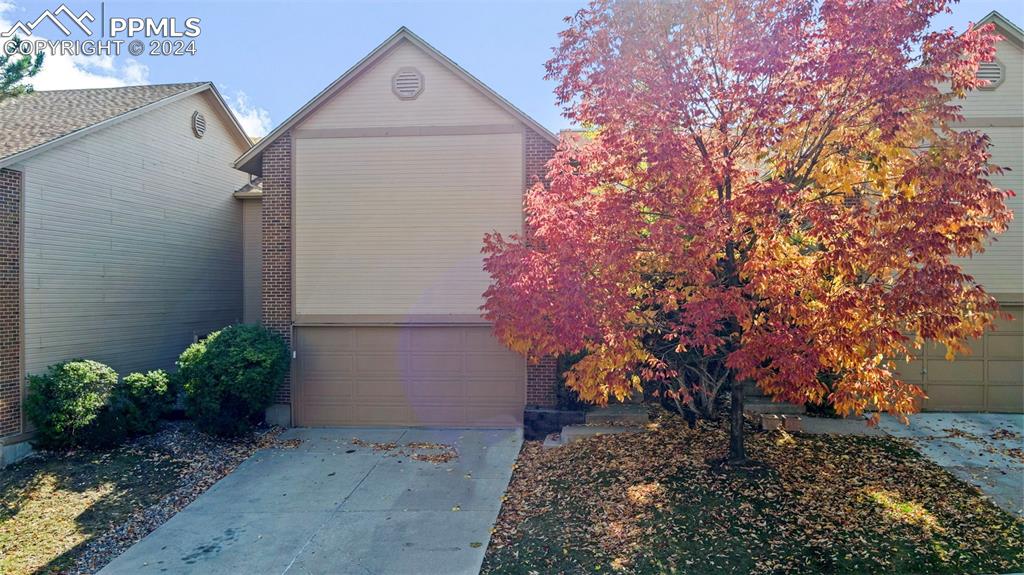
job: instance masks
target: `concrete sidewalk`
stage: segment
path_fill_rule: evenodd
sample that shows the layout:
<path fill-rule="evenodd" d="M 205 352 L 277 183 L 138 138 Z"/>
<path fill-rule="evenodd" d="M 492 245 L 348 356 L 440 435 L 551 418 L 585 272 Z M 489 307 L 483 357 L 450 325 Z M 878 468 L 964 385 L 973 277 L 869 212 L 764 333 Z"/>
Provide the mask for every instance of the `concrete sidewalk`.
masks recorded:
<path fill-rule="evenodd" d="M 281 437 L 304 440 L 296 449 L 273 448 L 258 452 L 176 516 L 101 570 L 102 575 L 132 575 L 150 573 L 255 574 L 412 574 L 425 572 L 477 575 L 522 441 L 522 430 L 324 429 L 292 429 Z M 352 444 L 353 437 L 368 443 L 397 443 L 398 449 L 415 442 L 447 444 L 458 449 L 458 459 L 445 463 L 418 462 L 393 450 L 378 450 L 367 444 Z"/>

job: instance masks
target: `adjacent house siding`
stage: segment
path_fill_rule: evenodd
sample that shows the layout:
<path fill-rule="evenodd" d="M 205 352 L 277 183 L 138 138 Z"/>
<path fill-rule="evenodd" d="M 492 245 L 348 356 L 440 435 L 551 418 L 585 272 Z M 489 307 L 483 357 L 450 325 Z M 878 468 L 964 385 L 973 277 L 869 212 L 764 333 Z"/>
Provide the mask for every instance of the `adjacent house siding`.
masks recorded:
<path fill-rule="evenodd" d="M 385 127 L 507 124 L 517 121 L 478 90 L 454 74 L 434 58 L 406 41 L 402 41 L 377 63 L 301 123 L 302 128 L 330 129 L 360 127 Z M 421 73 L 424 81 L 422 94 L 412 100 L 401 100 L 392 93 L 391 82 L 393 76 L 398 70 L 409 67 L 414 68 Z"/>
<path fill-rule="evenodd" d="M 978 129 L 986 133 L 991 140 L 991 163 L 1011 169 L 991 177 L 994 184 L 1003 189 L 1013 190 L 1017 196 L 1007 198 L 1006 203 L 1014 210 L 1014 218 L 1007 231 L 995 237 L 983 253 L 962 262 L 964 269 L 990 292 L 996 294 L 1004 301 L 1021 302 L 1021 295 L 1024 290 L 1024 204 L 1024 127 L 983 127 Z"/>
<path fill-rule="evenodd" d="M 1007 40 L 998 43 L 996 59 L 1004 65 L 1004 81 L 994 89 L 973 91 L 961 102 L 965 121 L 962 128 L 983 131 L 991 140 L 992 163 L 1010 170 L 992 176 L 992 181 L 1001 188 L 1015 191 L 1016 197 L 1007 198 L 1007 203 L 1014 211 L 1015 216 L 1007 231 L 995 238 L 985 252 L 962 262 L 966 272 L 975 276 L 976 280 L 1005 303 L 1021 303 L 1024 299 L 1024 50 Z"/>
<path fill-rule="evenodd" d="M 245 146 L 207 92 L 179 100 L 25 160 L 25 262 L 26 368 L 29 373 L 39 373 L 52 363 L 82 356 L 107 363 L 120 372 L 172 367 L 176 356 L 194 339 L 242 318 L 241 210 L 230 194 L 248 180 L 229 164 Z M 209 128 L 200 140 L 191 132 L 191 116 L 196 109 L 205 115 Z"/>
<path fill-rule="evenodd" d="M 993 89 L 983 89 L 972 92 L 962 104 L 963 115 L 968 118 L 1019 118 L 1024 117 L 1024 69 L 1024 50 L 1007 40 L 1002 40 L 997 45 L 996 61 L 1004 67 L 1004 81 Z"/>
<path fill-rule="evenodd" d="M 22 431 L 21 404 L 22 395 L 21 356 L 21 267 L 22 175 L 19 171 L 3 168 L 0 172 L 0 438 L 18 434 Z M 0 467 L 3 463 L 3 454 L 0 452 Z M 4 448 L 0 440 L 0 451 Z"/>
<path fill-rule="evenodd" d="M 257 198 L 241 200 L 242 212 L 243 254 L 243 291 L 244 295 L 243 312 L 243 322 L 248 323 L 257 323 L 261 322 L 262 306 L 262 290 L 261 286 L 262 270 L 262 245 L 261 200 Z"/>

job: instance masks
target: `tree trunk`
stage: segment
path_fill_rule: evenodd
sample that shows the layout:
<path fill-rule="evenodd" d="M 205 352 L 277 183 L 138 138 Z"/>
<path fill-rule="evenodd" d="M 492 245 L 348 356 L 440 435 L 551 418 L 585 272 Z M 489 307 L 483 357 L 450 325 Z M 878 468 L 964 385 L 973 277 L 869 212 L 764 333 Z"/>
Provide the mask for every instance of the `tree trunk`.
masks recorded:
<path fill-rule="evenodd" d="M 747 462 L 747 457 L 745 452 L 743 422 L 743 402 L 744 398 L 743 383 L 733 379 L 731 383 L 730 437 L 728 464 L 742 464 Z"/>

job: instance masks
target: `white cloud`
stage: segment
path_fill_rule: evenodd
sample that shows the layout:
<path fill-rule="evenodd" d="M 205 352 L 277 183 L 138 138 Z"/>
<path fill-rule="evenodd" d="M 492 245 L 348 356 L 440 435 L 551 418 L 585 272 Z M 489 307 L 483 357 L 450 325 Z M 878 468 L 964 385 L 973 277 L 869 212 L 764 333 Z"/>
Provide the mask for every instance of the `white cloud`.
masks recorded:
<path fill-rule="evenodd" d="M 247 134 L 260 137 L 264 136 L 270 131 L 271 125 L 271 118 L 269 113 L 266 109 L 258 107 L 250 103 L 246 93 L 240 90 L 236 90 L 234 97 L 226 94 L 225 98 L 230 108 Z"/>
<path fill-rule="evenodd" d="M 70 56 L 54 55 L 47 53 L 41 71 L 28 81 L 36 90 L 48 90 L 114 87 L 149 83 L 149 67 L 131 58 L 118 62 L 113 56 Z M 19 18 L 13 14 L 17 8 L 12 2 L 0 0 L 0 29 L 7 30 Z M 32 18 L 37 15 L 25 13 L 21 19 Z M 47 39 L 33 33 L 32 39 Z"/>

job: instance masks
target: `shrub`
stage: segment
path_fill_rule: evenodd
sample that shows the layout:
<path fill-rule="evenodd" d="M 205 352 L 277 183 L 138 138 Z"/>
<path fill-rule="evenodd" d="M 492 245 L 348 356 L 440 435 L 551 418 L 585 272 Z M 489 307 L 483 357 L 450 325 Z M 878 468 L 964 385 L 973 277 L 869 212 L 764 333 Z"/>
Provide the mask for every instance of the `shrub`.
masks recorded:
<path fill-rule="evenodd" d="M 80 444 L 82 433 L 102 412 L 118 379 L 117 373 L 106 365 L 90 360 L 75 360 L 51 365 L 44 375 L 29 375 L 29 392 L 24 405 L 26 415 L 37 429 L 36 442 L 40 447 L 51 448 L 71 447 Z"/>
<path fill-rule="evenodd" d="M 86 427 L 82 429 L 77 438 L 77 444 L 82 446 L 96 449 L 113 447 L 122 444 L 133 434 L 130 426 L 129 419 L 132 407 L 122 395 L 114 391 L 110 396 L 106 405 L 101 408 L 97 415 Z"/>
<path fill-rule="evenodd" d="M 132 373 L 125 377 L 114 390 L 112 404 L 118 399 L 126 416 L 127 428 L 131 434 L 147 434 L 155 431 L 160 418 L 170 408 L 171 400 L 169 392 L 169 377 L 162 369 L 145 373 Z"/>
<path fill-rule="evenodd" d="M 212 334 L 206 340 L 190 345 L 178 359 L 179 374 L 186 396 L 187 411 L 201 430 L 220 435 L 237 435 L 245 432 L 262 420 L 264 410 L 271 404 L 274 393 L 285 377 L 289 363 L 287 346 L 280 336 L 258 325 L 234 325 Z"/>

